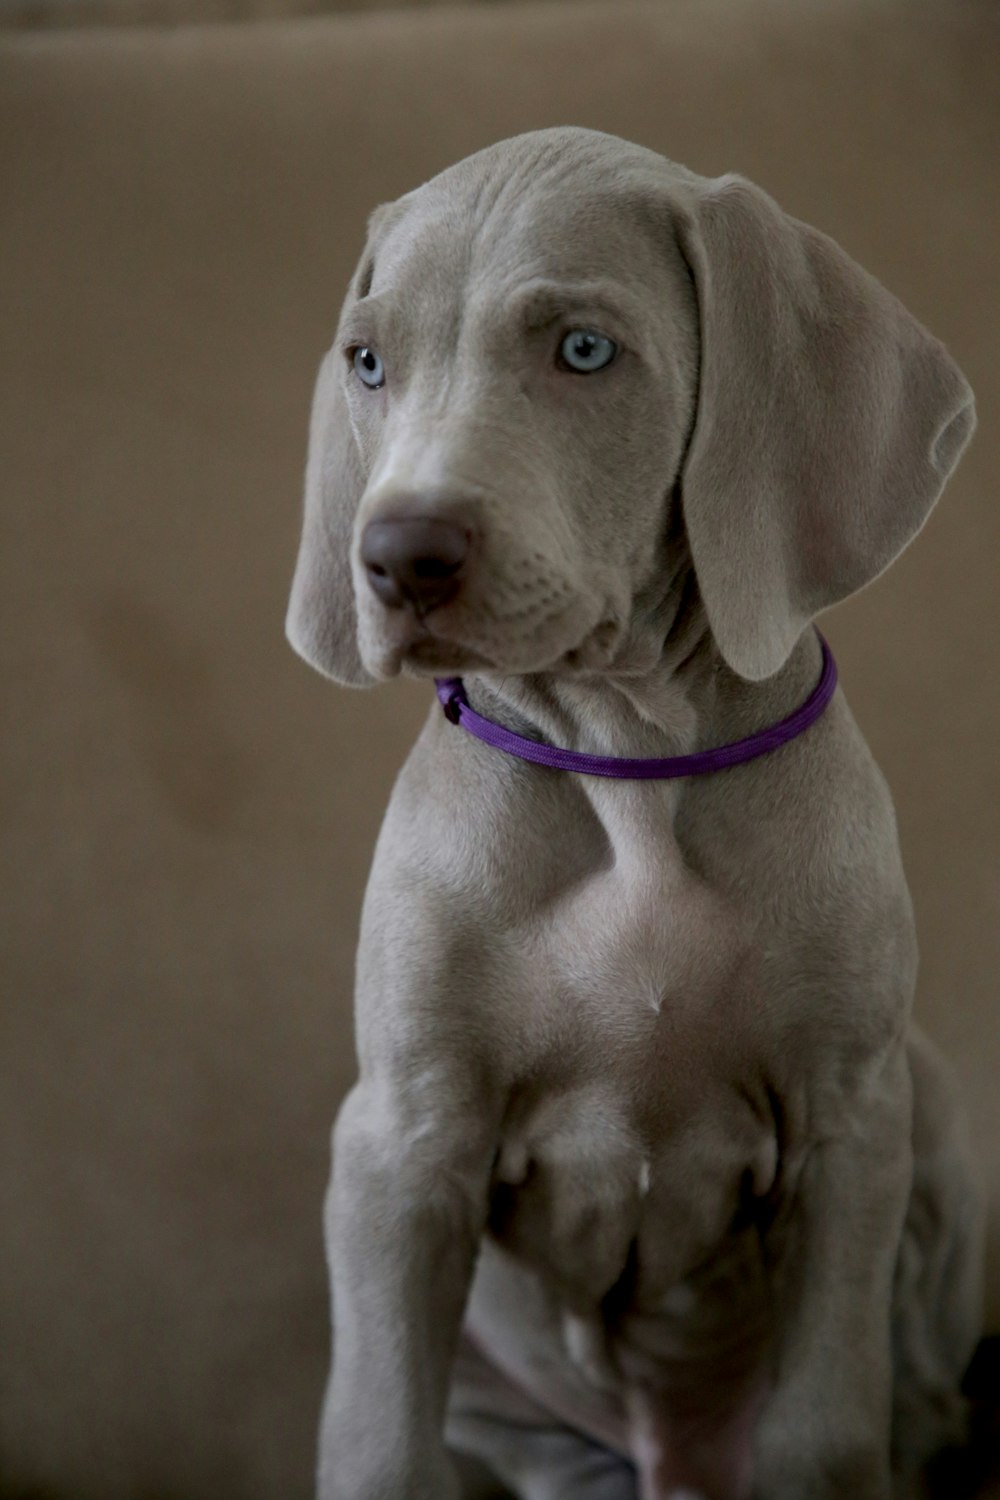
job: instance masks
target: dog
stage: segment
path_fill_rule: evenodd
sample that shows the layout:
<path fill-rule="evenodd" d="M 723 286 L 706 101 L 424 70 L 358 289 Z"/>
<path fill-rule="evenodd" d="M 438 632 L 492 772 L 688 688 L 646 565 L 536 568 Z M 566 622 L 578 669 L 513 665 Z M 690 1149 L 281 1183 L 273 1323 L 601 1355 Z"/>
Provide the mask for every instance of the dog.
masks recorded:
<path fill-rule="evenodd" d="M 973 394 L 947 350 L 841 248 L 738 174 L 708 180 L 642 147 L 587 129 L 533 131 L 481 151 L 376 212 L 316 387 L 310 428 L 303 530 L 286 625 L 294 649 L 337 683 L 362 686 L 404 674 L 439 680 L 436 702 L 392 793 L 364 901 L 355 993 L 359 1079 L 337 1115 L 326 1223 L 335 1346 L 320 1435 L 319 1500 L 456 1500 L 455 1454 L 477 1462 L 520 1500 L 910 1500 L 934 1451 L 962 1437 L 961 1376 L 979 1334 L 983 1212 L 950 1075 L 910 1017 L 918 953 L 890 794 L 848 708 L 814 617 L 877 577 L 920 530 L 975 428 Z"/>

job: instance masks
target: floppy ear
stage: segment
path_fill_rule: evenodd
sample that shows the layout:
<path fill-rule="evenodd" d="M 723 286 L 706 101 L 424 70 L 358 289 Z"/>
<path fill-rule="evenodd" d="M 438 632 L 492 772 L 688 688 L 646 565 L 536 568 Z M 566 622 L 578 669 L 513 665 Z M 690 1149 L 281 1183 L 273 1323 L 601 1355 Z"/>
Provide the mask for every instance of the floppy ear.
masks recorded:
<path fill-rule="evenodd" d="M 315 385 L 310 423 L 306 471 L 303 528 L 286 620 L 286 634 L 292 646 L 310 665 L 343 685 L 362 686 L 374 681 L 362 665 L 357 645 L 357 621 L 350 565 L 350 548 L 354 518 L 366 483 L 343 392 L 340 351 L 335 345 L 322 360 Z"/>
<path fill-rule="evenodd" d="M 357 645 L 357 619 L 350 563 L 350 549 L 355 515 L 367 482 L 347 408 L 337 341 L 322 361 L 315 383 L 308 440 L 303 527 L 286 620 L 286 635 L 293 648 L 311 665 L 344 686 L 368 686 L 375 681 L 362 664 Z M 377 205 L 368 217 L 365 249 L 352 278 L 345 305 L 368 295 L 373 275 L 372 242 L 401 210 L 405 200 Z"/>
<path fill-rule="evenodd" d="M 785 214 L 768 194 L 739 176 L 728 175 L 700 185 L 677 211 L 677 238 L 694 280 L 699 304 L 701 358 L 696 419 L 681 477 L 684 517 L 705 608 L 717 643 L 730 666 L 744 678 L 758 681 L 779 670 L 811 616 L 862 588 L 884 570 L 920 530 L 975 428 L 973 392 L 944 347 L 884 288 L 827 236 Z"/>

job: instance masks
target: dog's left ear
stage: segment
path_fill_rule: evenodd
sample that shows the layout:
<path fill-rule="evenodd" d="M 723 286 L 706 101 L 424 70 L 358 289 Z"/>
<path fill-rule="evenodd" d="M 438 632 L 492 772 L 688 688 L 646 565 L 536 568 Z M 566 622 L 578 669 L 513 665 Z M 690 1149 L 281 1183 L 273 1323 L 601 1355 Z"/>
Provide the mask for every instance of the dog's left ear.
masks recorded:
<path fill-rule="evenodd" d="M 708 620 L 727 663 L 747 680 L 768 678 L 785 662 L 804 626 L 816 613 L 862 588 L 884 570 L 920 530 L 973 432 L 975 421 L 972 390 L 947 352 L 891 294 L 825 235 L 785 214 L 768 194 L 738 175 L 699 182 L 674 210 L 678 241 L 696 285 L 701 349 L 697 413 L 681 479 L 685 523 Z"/>

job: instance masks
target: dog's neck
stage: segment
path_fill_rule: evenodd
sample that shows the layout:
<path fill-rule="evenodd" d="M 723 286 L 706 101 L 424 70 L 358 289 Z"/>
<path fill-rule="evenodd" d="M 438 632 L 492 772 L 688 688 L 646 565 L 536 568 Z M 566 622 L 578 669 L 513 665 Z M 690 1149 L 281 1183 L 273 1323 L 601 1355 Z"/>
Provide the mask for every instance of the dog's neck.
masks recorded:
<path fill-rule="evenodd" d="M 689 557 L 681 560 L 656 596 L 646 601 L 642 630 L 630 649 L 602 673 L 545 672 L 520 676 L 480 673 L 465 678 L 470 701 L 477 711 L 516 732 L 585 754 L 624 757 L 665 757 L 707 750 L 747 736 L 778 722 L 805 700 L 816 685 L 821 668 L 821 647 L 814 631 L 806 630 L 783 667 L 764 682 L 748 682 L 729 669 L 714 640 Z"/>

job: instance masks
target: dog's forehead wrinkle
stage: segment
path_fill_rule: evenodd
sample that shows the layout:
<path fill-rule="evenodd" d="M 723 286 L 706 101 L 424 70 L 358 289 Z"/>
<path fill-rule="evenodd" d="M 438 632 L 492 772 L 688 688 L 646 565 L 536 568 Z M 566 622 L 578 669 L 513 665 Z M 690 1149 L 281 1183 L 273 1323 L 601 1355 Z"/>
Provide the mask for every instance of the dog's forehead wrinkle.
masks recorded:
<path fill-rule="evenodd" d="M 530 133 L 489 147 L 435 177 L 400 201 L 383 243 L 386 254 L 399 270 L 445 270 L 452 288 L 456 275 L 519 278 L 546 274 L 567 279 L 586 279 L 599 269 L 626 267 L 653 214 L 661 237 L 663 214 L 673 195 L 686 196 L 695 175 L 653 152 L 603 134 L 571 127 Z"/>
<path fill-rule="evenodd" d="M 447 169 L 418 190 L 421 194 L 433 189 L 454 194 L 470 187 L 486 201 L 498 206 L 525 195 L 546 199 L 584 188 L 613 187 L 633 192 L 637 186 L 648 182 L 689 184 L 704 180 L 687 168 L 642 145 L 606 133 L 574 126 L 531 131 L 493 144 Z"/>

